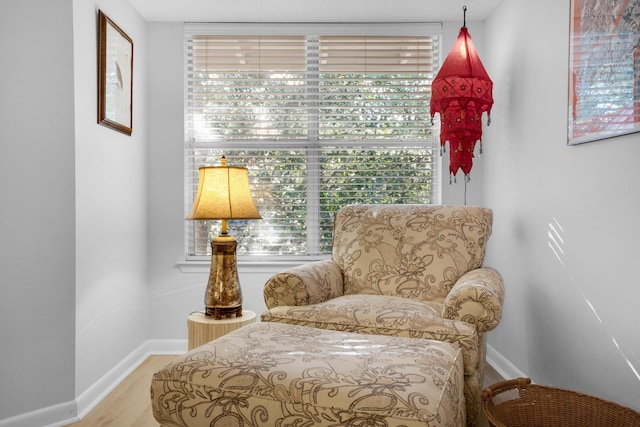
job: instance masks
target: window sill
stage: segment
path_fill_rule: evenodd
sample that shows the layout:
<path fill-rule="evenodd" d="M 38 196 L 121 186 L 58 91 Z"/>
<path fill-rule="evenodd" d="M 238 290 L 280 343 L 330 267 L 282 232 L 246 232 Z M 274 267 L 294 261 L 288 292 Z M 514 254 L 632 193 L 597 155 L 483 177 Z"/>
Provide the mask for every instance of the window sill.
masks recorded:
<path fill-rule="evenodd" d="M 238 257 L 238 268 L 243 270 L 267 272 L 271 271 L 275 273 L 286 269 L 295 267 L 306 263 L 323 260 L 330 259 L 331 255 L 324 255 L 320 256 L 295 258 L 277 257 L 279 258 Z M 210 269 L 210 261 L 198 260 L 186 260 L 177 262 L 177 266 L 181 273 L 209 273 Z"/>

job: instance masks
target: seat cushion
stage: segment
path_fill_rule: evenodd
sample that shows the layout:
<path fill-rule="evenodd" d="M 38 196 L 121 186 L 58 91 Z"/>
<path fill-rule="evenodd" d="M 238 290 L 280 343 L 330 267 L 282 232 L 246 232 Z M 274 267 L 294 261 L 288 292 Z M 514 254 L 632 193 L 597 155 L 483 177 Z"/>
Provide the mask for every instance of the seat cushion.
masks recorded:
<path fill-rule="evenodd" d="M 461 353 L 458 346 L 436 341 L 340 332 L 276 323 L 257 323 L 243 327 L 179 357 L 154 375 L 151 384 L 151 395 L 154 418 L 163 425 L 180 426 L 274 426 L 297 425 L 336 426 L 340 425 L 411 426 L 463 426 L 465 421 Z"/>
<path fill-rule="evenodd" d="M 445 319 L 440 316 L 442 304 L 433 302 L 381 295 L 346 295 L 321 303 L 304 306 L 285 306 L 275 307 L 262 314 L 262 321 L 286 323 L 323 329 L 415 338 L 438 340 L 458 344 L 463 350 L 464 370 L 466 374 L 474 372 L 479 364 L 479 349 L 478 336 L 473 325 L 460 321 Z"/>

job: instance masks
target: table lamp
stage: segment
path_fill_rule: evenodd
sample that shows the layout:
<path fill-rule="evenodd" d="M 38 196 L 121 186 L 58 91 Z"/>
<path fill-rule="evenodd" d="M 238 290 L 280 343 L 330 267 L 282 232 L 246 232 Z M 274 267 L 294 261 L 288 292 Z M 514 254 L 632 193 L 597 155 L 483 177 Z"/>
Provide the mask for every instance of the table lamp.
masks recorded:
<path fill-rule="evenodd" d="M 223 317 L 242 316 L 242 293 L 238 279 L 236 253 L 237 241 L 227 233 L 227 220 L 242 219 L 262 219 L 253 201 L 249 187 L 248 170 L 242 167 L 227 166 L 226 159 L 223 155 L 220 166 L 207 166 L 199 168 L 199 181 L 197 191 L 192 209 L 187 219 L 192 220 L 222 220 L 221 234 L 211 241 L 212 255 L 210 273 L 204 299 L 206 315 L 219 319 Z"/>

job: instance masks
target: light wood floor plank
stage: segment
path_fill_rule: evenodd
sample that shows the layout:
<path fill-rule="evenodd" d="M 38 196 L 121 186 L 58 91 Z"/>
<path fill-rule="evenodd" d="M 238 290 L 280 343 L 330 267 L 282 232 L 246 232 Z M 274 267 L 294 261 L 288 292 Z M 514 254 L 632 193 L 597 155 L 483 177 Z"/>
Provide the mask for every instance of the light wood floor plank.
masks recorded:
<path fill-rule="evenodd" d="M 72 427 L 158 427 L 158 423 L 154 419 L 151 411 L 150 388 L 152 375 L 178 356 L 150 356 L 124 380 L 84 418 L 81 421 L 68 425 Z"/>

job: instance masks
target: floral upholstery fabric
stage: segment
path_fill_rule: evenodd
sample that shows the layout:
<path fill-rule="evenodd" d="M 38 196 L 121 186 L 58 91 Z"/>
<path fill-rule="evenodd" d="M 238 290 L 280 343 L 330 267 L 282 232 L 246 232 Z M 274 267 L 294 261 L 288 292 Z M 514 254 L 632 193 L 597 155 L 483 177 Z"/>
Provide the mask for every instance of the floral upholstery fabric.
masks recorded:
<path fill-rule="evenodd" d="M 428 339 L 451 342 L 459 345 L 463 350 L 464 373 L 472 373 L 478 365 L 478 335 L 475 328 L 466 322 L 442 318 L 440 314 L 442 310 L 442 304 L 418 300 L 409 300 L 405 298 L 376 295 L 347 295 L 309 306 L 295 307 L 288 306 L 276 307 L 266 312 L 262 317 L 262 321 L 273 321 L 334 330 Z"/>
<path fill-rule="evenodd" d="M 443 305 L 442 317 L 461 320 L 475 326 L 479 332 L 489 331 L 497 326 L 501 318 L 504 295 L 503 280 L 498 272 L 489 268 L 479 268 L 465 273 L 458 281 L 446 298 Z"/>
<path fill-rule="evenodd" d="M 342 271 L 344 279 L 344 294 L 359 294 L 366 293 L 398 296 L 442 302 L 460 276 L 470 270 L 480 267 L 484 258 L 486 242 L 491 230 L 492 214 L 491 210 L 474 207 L 458 207 L 423 205 L 350 205 L 338 211 L 335 218 L 332 257 Z"/>
<path fill-rule="evenodd" d="M 465 423 L 461 350 L 458 346 L 445 342 L 332 331 L 286 324 L 261 322 L 243 327 L 181 356 L 154 375 L 151 384 L 152 413 L 161 426 L 334 426 L 461 426 Z"/>
<path fill-rule="evenodd" d="M 273 276 L 267 283 L 264 290 L 264 297 L 267 308 L 282 306 L 304 306 L 319 303 L 343 295 L 343 285 L 342 272 L 337 264 L 332 259 L 304 264 Z"/>
<path fill-rule="evenodd" d="M 462 348 L 465 374 L 465 394 L 468 424 L 475 425 L 480 408 L 480 395 L 483 379 L 485 332 L 495 328 L 501 319 L 504 296 L 503 280 L 498 272 L 483 265 L 487 241 L 491 232 L 493 213 L 489 209 L 466 206 L 416 205 L 351 205 L 336 212 L 331 259 L 306 264 L 275 274 L 264 286 L 264 298 L 268 310 L 262 316 L 262 320 L 344 331 L 356 331 L 364 333 L 433 339 L 455 343 Z"/>

